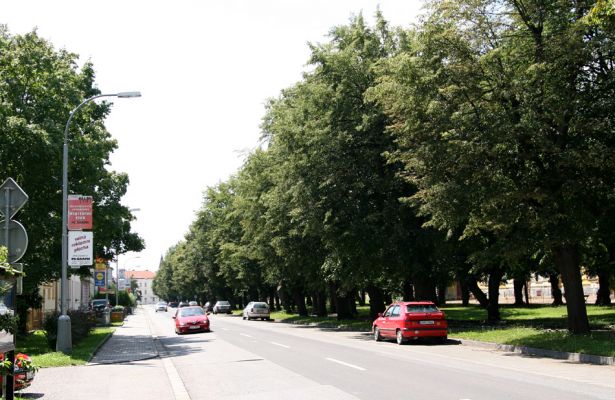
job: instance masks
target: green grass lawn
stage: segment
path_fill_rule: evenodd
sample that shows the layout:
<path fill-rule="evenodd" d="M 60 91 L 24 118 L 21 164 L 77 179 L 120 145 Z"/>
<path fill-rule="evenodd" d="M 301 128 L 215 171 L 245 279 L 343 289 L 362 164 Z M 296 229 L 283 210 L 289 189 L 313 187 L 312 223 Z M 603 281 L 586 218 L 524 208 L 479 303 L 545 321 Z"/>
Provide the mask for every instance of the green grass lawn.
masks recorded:
<path fill-rule="evenodd" d="M 26 337 L 17 336 L 16 351 L 28 354 L 32 359 L 35 365 L 42 368 L 76 365 L 83 365 L 89 361 L 98 347 L 115 329 L 111 327 L 97 327 L 85 338 L 73 346 L 73 350 L 71 354 L 67 355 L 60 352 L 52 351 L 49 348 L 43 331 L 36 331 Z"/>

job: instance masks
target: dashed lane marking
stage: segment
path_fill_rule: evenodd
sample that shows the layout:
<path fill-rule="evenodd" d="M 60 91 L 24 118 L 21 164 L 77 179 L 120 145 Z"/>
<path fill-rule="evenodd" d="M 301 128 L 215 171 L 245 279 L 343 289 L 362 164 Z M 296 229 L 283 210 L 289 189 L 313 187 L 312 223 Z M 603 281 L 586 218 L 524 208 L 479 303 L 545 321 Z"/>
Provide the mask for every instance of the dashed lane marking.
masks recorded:
<path fill-rule="evenodd" d="M 326 358 L 326 360 L 346 366 L 352 368 L 362 371 L 365 371 L 366 369 L 355 365 L 338 360 L 331 358 Z"/>
<path fill-rule="evenodd" d="M 290 346 L 282 344 L 275 342 L 270 342 L 271 344 L 281 347 L 285 348 L 290 349 Z"/>

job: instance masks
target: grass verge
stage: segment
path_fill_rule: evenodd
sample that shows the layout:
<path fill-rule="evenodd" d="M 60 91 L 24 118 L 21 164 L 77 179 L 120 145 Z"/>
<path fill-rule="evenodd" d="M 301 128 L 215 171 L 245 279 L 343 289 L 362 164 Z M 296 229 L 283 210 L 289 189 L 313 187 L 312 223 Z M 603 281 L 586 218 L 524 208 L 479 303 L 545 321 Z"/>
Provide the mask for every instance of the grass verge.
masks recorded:
<path fill-rule="evenodd" d="M 41 368 L 77 365 L 84 365 L 90 360 L 98 346 L 112 334 L 115 329 L 111 327 L 98 327 L 93 329 L 91 333 L 78 343 L 73 346 L 73 350 L 71 354 L 67 355 L 60 352 L 50 351 L 43 331 L 36 331 L 26 337 L 17 337 L 17 351 L 28 354 L 32 359 L 34 364 Z"/>
<path fill-rule="evenodd" d="M 539 306 L 519 307 L 504 305 L 500 308 L 502 320 L 495 324 L 486 322 L 487 314 L 485 310 L 477 306 L 464 307 L 458 306 L 448 306 L 442 307 L 446 314 L 449 322 L 449 336 L 457 338 L 561 351 L 615 357 L 615 307 L 603 307 L 588 305 L 587 311 L 593 333 L 585 335 L 572 335 L 567 330 L 567 314 L 566 307 Z M 277 321 L 281 322 L 344 330 L 370 331 L 372 322 L 369 316 L 369 307 L 357 307 L 358 314 L 355 320 L 337 320 L 334 316 L 322 317 L 309 316 L 303 317 L 281 311 L 272 313 L 271 317 Z"/>

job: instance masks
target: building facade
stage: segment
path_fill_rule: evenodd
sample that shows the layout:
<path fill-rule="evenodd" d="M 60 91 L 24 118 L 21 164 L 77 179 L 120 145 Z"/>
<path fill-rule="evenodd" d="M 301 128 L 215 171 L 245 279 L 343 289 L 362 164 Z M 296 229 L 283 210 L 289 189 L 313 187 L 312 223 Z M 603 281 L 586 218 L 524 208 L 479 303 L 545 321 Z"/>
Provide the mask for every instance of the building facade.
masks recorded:
<path fill-rule="evenodd" d="M 156 275 L 154 272 L 147 270 L 143 271 L 127 270 L 125 274 L 127 280 L 130 281 L 134 280 L 137 284 L 137 289 L 141 295 L 141 304 L 154 304 L 160 300 L 154 293 L 152 288 L 154 279 Z"/>

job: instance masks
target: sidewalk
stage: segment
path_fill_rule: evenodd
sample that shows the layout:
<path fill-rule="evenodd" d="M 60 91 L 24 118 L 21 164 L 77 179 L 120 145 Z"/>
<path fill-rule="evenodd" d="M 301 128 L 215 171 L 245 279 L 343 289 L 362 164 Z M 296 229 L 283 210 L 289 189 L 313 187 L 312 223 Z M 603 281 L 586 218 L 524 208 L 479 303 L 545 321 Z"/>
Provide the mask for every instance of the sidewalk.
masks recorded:
<path fill-rule="evenodd" d="M 141 308 L 135 308 L 135 313 L 126 318 L 123 326 L 118 327 L 110 339 L 106 341 L 95 355 L 88 365 L 99 364 L 108 364 L 137 361 L 158 357 L 158 352 L 154 343 L 144 310 Z"/>
<path fill-rule="evenodd" d="M 127 317 L 123 326 L 117 328 L 114 334 L 101 347 L 89 364 L 82 366 L 47 368 L 40 369 L 31 386 L 18 395 L 25 399 L 62 400 L 73 400 L 92 399 L 103 400 L 148 399 L 171 400 L 175 398 L 172 391 L 169 379 L 162 360 L 159 358 L 144 309 L 138 308 L 134 314 Z"/>

